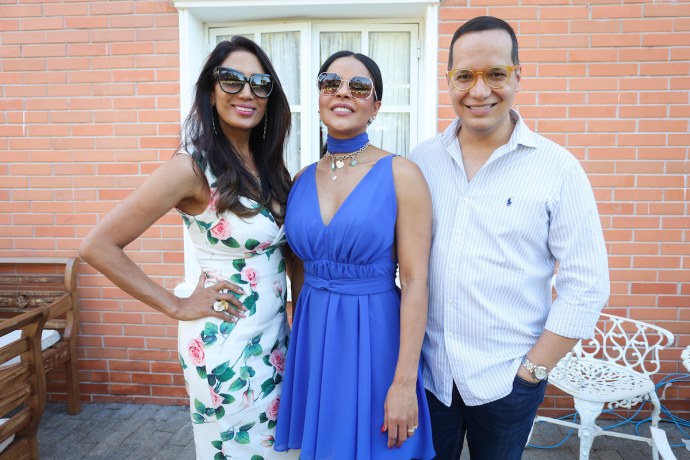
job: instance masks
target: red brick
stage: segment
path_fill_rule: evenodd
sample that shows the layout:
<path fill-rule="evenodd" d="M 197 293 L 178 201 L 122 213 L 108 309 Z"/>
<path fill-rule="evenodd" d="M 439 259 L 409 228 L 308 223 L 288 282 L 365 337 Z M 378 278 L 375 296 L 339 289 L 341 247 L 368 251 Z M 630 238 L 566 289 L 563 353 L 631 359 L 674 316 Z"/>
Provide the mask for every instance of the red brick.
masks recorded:
<path fill-rule="evenodd" d="M 48 18 L 22 18 L 20 22 L 22 30 L 36 30 L 43 31 L 60 29 L 64 27 L 65 23 L 65 19 L 62 17 L 50 17 Z"/>
<path fill-rule="evenodd" d="M 89 68 L 89 59 L 82 57 L 77 58 L 69 57 L 64 58 L 56 59 L 49 59 L 46 66 L 48 70 L 85 70 Z"/>
<path fill-rule="evenodd" d="M 683 33 L 678 32 L 673 34 L 643 34 L 641 46 L 686 46 L 690 45 L 690 33 L 685 32 Z"/>
<path fill-rule="evenodd" d="M 71 16 L 65 17 L 65 25 L 67 29 L 107 29 L 108 25 L 108 20 L 107 16 L 89 15 L 91 16 Z"/>
<path fill-rule="evenodd" d="M 102 42 L 106 43 L 125 42 L 129 41 L 130 42 L 135 41 L 135 35 L 133 30 L 129 29 L 117 29 L 113 30 L 90 30 L 90 37 L 92 42 Z"/>
<path fill-rule="evenodd" d="M 135 385 L 117 384 L 109 385 L 110 393 L 114 395 L 150 395 L 150 387 L 146 385 Z"/>
<path fill-rule="evenodd" d="M 591 15 L 593 19 L 606 18 L 613 18 L 617 19 L 628 18 L 637 18 L 641 16 L 643 11 L 642 5 L 597 5 L 591 7 Z"/>
<path fill-rule="evenodd" d="M 616 33 L 614 34 L 603 34 L 593 35 L 591 38 L 591 46 L 596 47 L 618 47 L 616 48 L 625 47 L 625 48 L 632 47 L 638 47 L 643 45 L 641 34 L 624 34 Z"/>
<path fill-rule="evenodd" d="M 95 57 L 89 60 L 93 69 L 115 69 L 130 68 L 134 66 L 134 60 L 133 56 L 105 56 L 101 57 Z"/>
<path fill-rule="evenodd" d="M 106 17 L 110 15 L 116 15 L 123 14 L 130 15 L 134 12 L 133 5 L 134 2 L 89 2 L 90 13 L 93 15 L 102 15 Z M 132 20 L 136 18 L 136 16 L 127 16 Z"/>
<path fill-rule="evenodd" d="M 107 44 L 71 44 L 67 43 L 67 54 L 70 56 L 104 56 L 107 52 Z"/>
<path fill-rule="evenodd" d="M 167 13 L 176 14 L 177 12 L 173 6 L 169 2 L 163 1 L 142 1 L 144 0 L 135 2 L 135 13 L 141 14 L 146 13 Z"/>
<path fill-rule="evenodd" d="M 667 49 L 653 48 L 628 48 L 619 50 L 620 61 L 632 61 L 636 62 L 645 61 L 663 61 L 667 60 L 669 52 Z"/>

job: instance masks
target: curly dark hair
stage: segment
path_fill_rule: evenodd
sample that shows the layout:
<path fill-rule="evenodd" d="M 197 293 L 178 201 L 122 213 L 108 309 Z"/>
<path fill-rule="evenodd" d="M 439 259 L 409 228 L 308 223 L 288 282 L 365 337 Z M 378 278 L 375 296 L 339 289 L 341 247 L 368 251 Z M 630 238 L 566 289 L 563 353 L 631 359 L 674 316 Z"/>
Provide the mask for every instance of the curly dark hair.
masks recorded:
<path fill-rule="evenodd" d="M 291 183 L 290 175 L 284 163 L 283 152 L 286 137 L 290 129 L 291 117 L 289 104 L 277 75 L 266 53 L 252 40 L 239 36 L 234 36 L 228 41 L 221 41 L 207 58 L 195 86 L 195 96 L 192 108 L 184 124 L 181 148 L 192 154 L 200 173 L 209 167 L 217 182 L 209 185 L 217 188 L 218 197 L 216 205 L 218 215 L 228 210 L 240 216 L 255 216 L 263 207 L 272 211 L 271 201 L 275 200 L 280 206 L 279 214 L 273 216 L 281 224 L 284 220 L 286 203 Z M 269 96 L 266 109 L 267 129 L 266 140 L 263 139 L 264 122 L 260 123 L 250 134 L 249 146 L 260 177 L 260 189 L 256 184 L 254 177 L 241 161 L 236 150 L 226 136 L 214 134 L 213 124 L 220 126 L 217 112 L 211 103 L 211 95 L 216 83 L 213 72 L 231 53 L 239 50 L 246 51 L 256 56 L 266 73 L 270 74 L 273 81 L 273 90 Z M 246 197 L 259 203 L 259 209 L 245 207 L 240 201 L 240 197 Z"/>

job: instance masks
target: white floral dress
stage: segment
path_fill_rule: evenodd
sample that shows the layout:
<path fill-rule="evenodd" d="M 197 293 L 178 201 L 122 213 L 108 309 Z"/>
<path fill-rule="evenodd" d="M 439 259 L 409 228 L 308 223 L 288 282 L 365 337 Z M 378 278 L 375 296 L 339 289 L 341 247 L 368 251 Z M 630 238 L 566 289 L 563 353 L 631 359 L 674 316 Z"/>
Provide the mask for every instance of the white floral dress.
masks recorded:
<path fill-rule="evenodd" d="M 273 450 L 274 437 L 289 330 L 286 315 L 286 284 L 284 254 L 285 237 L 283 227 L 279 228 L 269 210 L 262 208 L 256 216 L 242 218 L 229 211 L 218 217 L 215 206 L 216 196 L 215 179 L 207 170 L 206 175 L 213 195 L 208 207 L 201 215 L 191 216 L 180 211 L 195 249 L 196 257 L 209 285 L 225 278 L 244 288 L 245 294 L 238 297 L 249 311 L 236 324 L 211 317 L 179 323 L 178 347 L 180 359 L 189 396 L 197 459 L 202 460 L 242 459 L 246 460 L 297 459 L 298 453 L 278 453 Z M 253 201 L 243 198 L 243 205 L 250 207 L 260 207 Z"/>

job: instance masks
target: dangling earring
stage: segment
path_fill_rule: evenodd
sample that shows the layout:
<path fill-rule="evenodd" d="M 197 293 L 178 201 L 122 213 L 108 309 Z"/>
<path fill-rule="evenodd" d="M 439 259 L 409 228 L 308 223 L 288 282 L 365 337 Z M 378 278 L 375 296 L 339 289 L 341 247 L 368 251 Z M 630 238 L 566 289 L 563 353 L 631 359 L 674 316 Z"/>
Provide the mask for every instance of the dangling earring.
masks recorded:
<path fill-rule="evenodd" d="M 267 111 L 266 111 L 264 119 L 264 126 L 262 138 L 265 142 L 267 131 L 268 115 Z"/>
<path fill-rule="evenodd" d="M 215 124 L 215 117 L 213 113 L 212 114 L 212 123 L 213 131 L 216 136 L 218 135 Z"/>

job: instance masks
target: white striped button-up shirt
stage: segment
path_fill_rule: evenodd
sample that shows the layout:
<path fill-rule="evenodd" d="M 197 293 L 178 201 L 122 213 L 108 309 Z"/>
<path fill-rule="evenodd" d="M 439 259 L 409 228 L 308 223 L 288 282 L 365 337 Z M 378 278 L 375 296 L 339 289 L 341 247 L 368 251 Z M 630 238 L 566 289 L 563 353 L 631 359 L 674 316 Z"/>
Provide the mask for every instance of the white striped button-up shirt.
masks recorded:
<path fill-rule="evenodd" d="M 600 312 L 608 298 L 609 286 L 607 255 L 594 195 L 585 173 L 576 158 L 565 149 L 530 130 L 515 111 L 510 111 L 515 127 L 508 143 L 497 149 L 468 183 L 457 134 L 461 122 L 458 118 L 442 133 L 415 148 L 409 156 L 421 169 L 430 187 L 433 205 L 433 233 L 429 277 L 430 302 L 428 323 L 423 348 L 425 387 L 449 407 L 454 381 L 466 405 L 481 405 L 508 395 L 522 358 L 532 347 L 545 329 L 562 336 L 573 338 L 591 338 Z M 552 302 L 551 280 L 557 260 L 559 265 L 556 284 L 557 298 Z"/>

